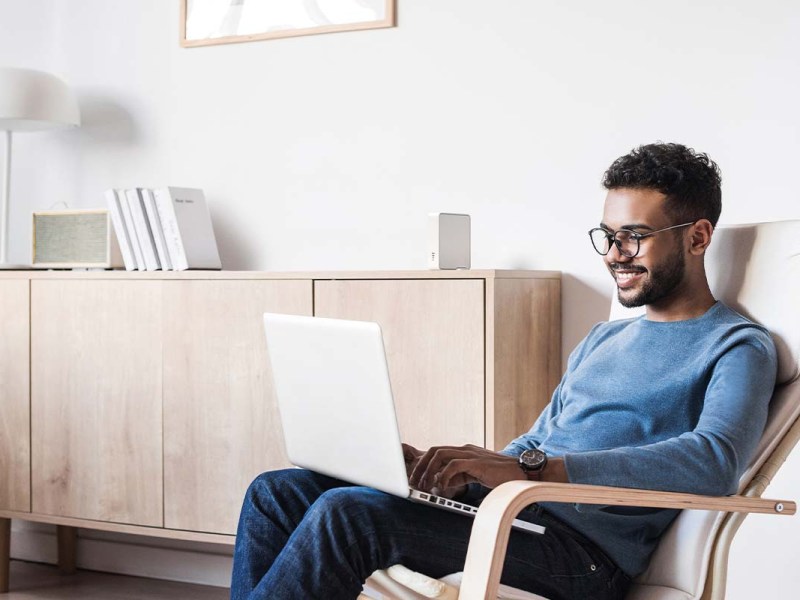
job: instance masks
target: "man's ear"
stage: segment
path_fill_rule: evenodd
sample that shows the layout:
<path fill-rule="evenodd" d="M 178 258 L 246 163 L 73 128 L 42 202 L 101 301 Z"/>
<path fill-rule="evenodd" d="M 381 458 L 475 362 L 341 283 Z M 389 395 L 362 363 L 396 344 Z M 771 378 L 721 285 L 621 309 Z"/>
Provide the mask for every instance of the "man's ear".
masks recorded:
<path fill-rule="evenodd" d="M 710 243 L 713 234 L 714 228 L 710 221 L 706 219 L 700 219 L 690 228 L 690 243 L 689 250 L 692 255 L 703 255 L 706 251 Z"/>

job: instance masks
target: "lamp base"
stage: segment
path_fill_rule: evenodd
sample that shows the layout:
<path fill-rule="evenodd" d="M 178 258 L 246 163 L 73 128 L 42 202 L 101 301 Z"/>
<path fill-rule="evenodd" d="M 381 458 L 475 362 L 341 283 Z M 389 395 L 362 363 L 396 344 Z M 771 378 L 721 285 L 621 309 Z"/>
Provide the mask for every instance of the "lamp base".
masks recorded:
<path fill-rule="evenodd" d="M 0 263 L 0 271 L 5 270 L 33 270 L 33 265 L 27 265 L 7 263 Z"/>

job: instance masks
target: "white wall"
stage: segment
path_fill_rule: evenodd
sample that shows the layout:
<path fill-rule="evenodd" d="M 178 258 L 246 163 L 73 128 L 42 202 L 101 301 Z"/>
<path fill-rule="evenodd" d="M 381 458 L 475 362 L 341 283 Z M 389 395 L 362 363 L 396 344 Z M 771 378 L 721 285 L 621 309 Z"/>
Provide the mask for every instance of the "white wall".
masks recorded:
<path fill-rule="evenodd" d="M 192 49 L 178 47 L 178 0 L 20 0 L 0 4 L 0 63 L 42 68 L 60 74 L 78 91 L 84 126 L 71 132 L 16 136 L 13 189 L 11 261 L 29 262 L 29 213 L 62 201 L 78 207 L 101 206 L 105 187 L 180 185 L 203 187 L 211 205 L 224 265 L 229 269 L 290 270 L 424 268 L 426 212 L 463 211 L 473 215 L 473 267 L 564 270 L 564 336 L 565 354 L 608 309 L 610 281 L 584 233 L 600 219 L 603 193 L 598 181 L 609 162 L 635 145 L 656 140 L 679 141 L 711 154 L 725 175 L 723 223 L 800 218 L 794 176 L 800 151 L 797 108 L 800 104 L 800 5 L 791 0 L 638 2 L 634 0 L 552 2 L 509 0 L 494 3 L 471 0 L 398 0 L 398 28 Z M 765 554 L 740 540 L 763 544 L 770 526 L 780 527 L 779 539 L 769 544 L 790 554 L 800 529 L 793 521 L 752 519 L 746 523 L 733 553 L 731 598 L 747 598 L 753 563 Z M 773 594 L 759 587 L 760 597 L 783 598 L 800 582 L 800 573 L 766 560 L 762 567 L 774 576 Z M 781 475 L 788 496 L 800 496 L 800 466 L 794 464 Z"/>

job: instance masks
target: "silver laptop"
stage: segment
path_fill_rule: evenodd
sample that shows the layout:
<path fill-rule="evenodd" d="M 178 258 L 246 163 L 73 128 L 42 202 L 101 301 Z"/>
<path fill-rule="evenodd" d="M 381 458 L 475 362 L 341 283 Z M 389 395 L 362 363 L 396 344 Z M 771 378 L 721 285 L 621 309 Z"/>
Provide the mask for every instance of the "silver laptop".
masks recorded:
<path fill-rule="evenodd" d="M 355 484 L 370 487 L 398 496 L 439 508 L 474 516 L 477 507 L 409 488 L 381 332 L 378 323 L 264 313 L 264 320 L 267 345 L 288 457 L 292 464 Z M 515 519 L 513 527 L 542 534 L 544 527 Z"/>

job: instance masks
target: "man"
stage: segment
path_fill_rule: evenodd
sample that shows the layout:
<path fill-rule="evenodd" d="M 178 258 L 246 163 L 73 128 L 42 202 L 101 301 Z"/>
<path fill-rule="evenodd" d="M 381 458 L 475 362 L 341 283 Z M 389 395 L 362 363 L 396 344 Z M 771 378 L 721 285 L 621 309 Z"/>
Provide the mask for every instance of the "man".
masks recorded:
<path fill-rule="evenodd" d="M 529 432 L 514 440 L 500 453 L 476 447 L 436 447 L 424 452 L 404 446 L 412 486 L 477 503 L 490 489 L 508 480 L 528 479 L 655 489 L 715 495 L 732 494 L 762 432 L 776 373 L 775 349 L 767 332 L 714 300 L 705 277 L 704 256 L 721 210 L 720 176 L 717 167 L 707 156 L 677 144 L 645 145 L 616 160 L 604 175 L 606 197 L 602 222 L 589 232 L 593 247 L 604 258 L 624 306 L 646 306 L 645 317 L 596 325 L 570 356 L 566 371 L 549 404 Z M 235 550 L 232 599 L 356 598 L 364 580 L 375 570 L 399 563 L 435 577 L 463 569 L 471 520 L 310 472 L 295 469 L 263 474 L 253 482 L 244 501 Z M 622 599 L 632 578 L 645 569 L 656 542 L 678 511 L 548 503 L 529 507 L 518 517 L 547 527 L 544 535 L 513 531 L 501 581 L 555 600 Z"/>

